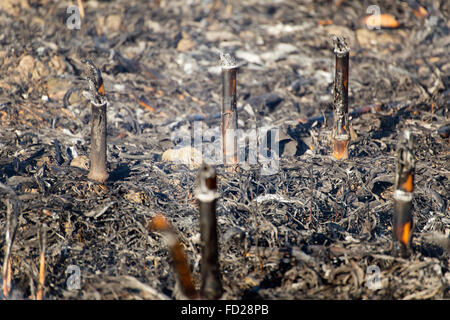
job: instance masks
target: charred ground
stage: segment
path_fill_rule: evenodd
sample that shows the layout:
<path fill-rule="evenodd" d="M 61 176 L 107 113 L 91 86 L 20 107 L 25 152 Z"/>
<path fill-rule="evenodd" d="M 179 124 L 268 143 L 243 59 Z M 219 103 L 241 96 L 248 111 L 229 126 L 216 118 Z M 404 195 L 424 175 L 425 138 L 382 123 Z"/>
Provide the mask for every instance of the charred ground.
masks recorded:
<path fill-rule="evenodd" d="M 170 256 L 160 236 L 146 229 L 149 219 L 160 211 L 168 217 L 181 235 L 197 285 L 200 280 L 200 258 L 198 208 L 194 196 L 196 169 L 162 160 L 162 152 L 175 146 L 177 133 L 191 131 L 193 115 L 210 116 L 220 112 L 221 100 L 219 50 L 233 54 L 241 67 L 238 74 L 238 102 L 239 112 L 240 128 L 277 127 L 281 133 L 279 173 L 263 176 L 256 164 L 236 174 L 217 167 L 220 197 L 218 203 L 219 253 L 226 299 L 436 299 L 449 298 L 449 140 L 437 132 L 448 123 L 450 62 L 449 57 L 449 1 L 419 1 L 428 14 L 420 18 L 412 2 L 384 1 L 380 11 L 394 15 L 401 26 L 393 29 L 370 30 L 361 22 L 371 1 L 231 1 L 227 3 L 210 1 L 86 1 L 80 30 L 67 28 L 69 1 L 3 1 L 0 10 L 0 67 L 0 180 L 3 184 L 0 221 L 1 242 L 4 248 L 7 205 L 14 201 L 20 209 L 17 234 L 12 250 L 13 296 L 20 299 L 35 295 L 39 262 L 38 230 L 44 222 L 48 227 L 47 235 L 45 299 L 153 299 L 178 297 Z M 416 136 L 416 188 L 413 202 L 415 227 L 410 257 L 403 258 L 393 254 L 391 223 L 396 141 L 406 127 Z M 349 148 L 350 159 L 338 162 L 331 158 L 330 141 L 334 60 L 330 40 L 331 34 L 345 35 L 351 48 L 349 84 L 350 111 L 376 105 L 373 112 L 353 116 L 351 122 L 356 135 Z M 101 69 L 110 106 L 108 110 L 108 156 L 110 180 L 103 186 L 87 180 L 87 158 L 90 148 L 90 106 L 80 93 L 86 85 L 81 60 L 89 58 Z M 81 290 L 68 290 L 69 265 L 81 268 Z M 382 287 L 376 290 L 367 287 L 367 267 L 378 266 Z M 211 116 L 202 122 L 205 129 L 219 126 L 221 120 Z M 325 121 L 304 121 L 325 114 Z"/>

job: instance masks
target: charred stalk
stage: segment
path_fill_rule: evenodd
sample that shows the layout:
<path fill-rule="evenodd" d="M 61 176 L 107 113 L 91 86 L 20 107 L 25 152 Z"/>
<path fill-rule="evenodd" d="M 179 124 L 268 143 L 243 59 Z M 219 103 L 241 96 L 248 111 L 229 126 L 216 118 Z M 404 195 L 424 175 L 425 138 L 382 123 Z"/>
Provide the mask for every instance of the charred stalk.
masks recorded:
<path fill-rule="evenodd" d="M 39 240 L 40 254 L 39 275 L 38 288 L 36 296 L 36 300 L 43 300 L 44 296 L 45 278 L 45 259 L 47 244 L 47 226 L 48 225 L 44 224 L 40 226 L 39 231 Z"/>
<path fill-rule="evenodd" d="M 217 180 L 215 170 L 211 167 L 205 164 L 199 169 L 198 184 L 196 192 L 196 196 L 199 202 L 202 257 L 201 270 L 202 279 L 201 292 L 201 296 L 207 299 L 217 299 L 221 297 L 223 292 L 221 280 L 220 269 L 218 258 L 218 242 L 217 227 L 216 210 L 217 188 Z"/>
<path fill-rule="evenodd" d="M 333 148 L 333 156 L 339 160 L 348 158 L 348 147 L 350 140 L 350 136 L 348 114 L 348 80 L 349 58 L 349 54 L 350 50 L 343 37 L 335 37 L 333 39 L 334 44 L 335 64 L 334 98 L 334 121 L 332 138 Z"/>
<path fill-rule="evenodd" d="M 100 183 L 105 183 L 109 176 L 107 170 L 106 147 L 107 121 L 106 110 L 108 103 L 105 95 L 105 91 L 103 81 L 100 70 L 89 60 L 84 61 L 87 66 L 86 70 L 88 83 L 89 83 L 89 91 L 84 91 L 83 95 L 90 101 L 92 113 L 91 122 L 91 140 L 90 163 L 90 171 L 88 177 L 90 179 Z"/>
<path fill-rule="evenodd" d="M 236 90 L 236 79 L 238 67 L 236 65 L 234 61 L 229 54 L 221 55 L 222 73 L 222 112 L 221 133 L 222 143 L 223 161 L 224 165 L 237 163 L 237 139 L 236 135 L 238 127 L 238 122 Z"/>
<path fill-rule="evenodd" d="M 403 137 L 399 141 L 396 156 L 396 169 L 394 199 L 394 207 L 393 224 L 394 238 L 401 243 L 404 252 L 409 247 L 412 235 L 413 227 L 412 204 L 414 184 L 415 160 L 413 150 L 413 138 L 408 130 L 405 130 Z"/>
<path fill-rule="evenodd" d="M 11 290 L 12 276 L 11 256 L 12 248 L 15 238 L 17 230 L 18 221 L 20 213 L 19 210 L 19 202 L 13 197 L 11 197 L 5 201 L 7 207 L 6 214 L 6 226 L 5 239 L 6 251 L 4 256 L 4 260 L 2 272 L 3 286 L 3 296 L 7 299 Z"/>
<path fill-rule="evenodd" d="M 176 273 L 184 295 L 190 299 L 196 299 L 198 296 L 187 260 L 182 244 L 179 240 L 175 231 L 165 216 L 159 214 L 153 217 L 148 227 L 151 230 L 161 232 L 170 250 L 172 257 L 173 268 Z"/>

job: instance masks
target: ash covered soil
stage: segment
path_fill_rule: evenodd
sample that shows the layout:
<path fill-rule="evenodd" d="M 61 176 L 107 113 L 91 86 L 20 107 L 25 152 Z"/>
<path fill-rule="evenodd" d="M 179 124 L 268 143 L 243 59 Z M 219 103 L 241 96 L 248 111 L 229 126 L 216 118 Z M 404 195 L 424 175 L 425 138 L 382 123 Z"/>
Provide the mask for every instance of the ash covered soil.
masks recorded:
<path fill-rule="evenodd" d="M 220 196 L 217 203 L 220 261 L 225 299 L 450 299 L 449 238 L 450 227 L 449 204 L 449 139 L 440 134 L 449 121 L 450 29 L 448 1 L 384 1 L 380 12 L 392 14 L 400 26 L 388 29 L 371 30 L 362 22 L 371 1 L 124 1 L 84 1 L 84 16 L 80 29 L 75 29 L 69 1 L 7 0 L 0 3 L 0 176 L 2 199 L 0 206 L 1 263 L 4 264 L 7 207 L 18 209 L 17 232 L 11 253 L 12 298 L 33 298 L 38 287 L 41 225 L 47 224 L 45 299 L 181 299 L 170 255 L 160 234 L 147 230 L 148 221 L 157 213 L 163 213 L 176 229 L 185 249 L 196 285 L 200 286 L 200 247 L 198 206 L 194 195 L 197 167 L 164 160 L 162 155 L 191 133 L 195 117 L 204 130 L 219 127 L 222 96 L 219 51 L 232 54 L 240 66 L 237 82 L 240 129 L 277 128 L 280 132 L 278 173 L 264 176 L 258 163 L 243 167 L 239 173 L 226 171 L 223 165 L 216 166 Z M 416 169 L 413 205 L 415 227 L 409 257 L 397 255 L 392 238 L 393 189 L 397 140 L 407 127 L 416 137 Z M 349 160 L 333 161 L 330 143 L 333 103 L 334 60 L 330 39 L 333 34 L 345 36 L 350 47 L 349 112 L 374 105 L 373 112 L 355 114 L 350 121 L 356 134 L 349 148 Z M 108 102 L 108 165 L 111 179 L 103 185 L 88 181 L 91 107 L 81 93 L 87 85 L 81 60 L 89 58 L 102 70 Z M 70 286 L 74 269 L 80 270 L 80 290 Z M 374 289 L 369 270 L 379 270 L 379 285 Z"/>

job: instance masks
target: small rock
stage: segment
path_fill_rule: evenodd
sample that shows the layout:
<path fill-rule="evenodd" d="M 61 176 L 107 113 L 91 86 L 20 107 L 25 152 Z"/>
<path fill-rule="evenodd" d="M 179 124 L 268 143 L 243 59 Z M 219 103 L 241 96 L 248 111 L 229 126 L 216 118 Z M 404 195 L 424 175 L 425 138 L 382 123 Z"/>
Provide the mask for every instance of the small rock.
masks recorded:
<path fill-rule="evenodd" d="M 395 34 L 390 32 L 384 32 L 380 33 L 375 31 L 373 31 L 366 29 L 358 29 L 356 32 L 356 38 L 361 47 L 369 49 L 376 47 L 380 45 L 385 46 L 392 43 L 401 43 L 402 39 L 400 33 Z"/>
<path fill-rule="evenodd" d="M 183 52 L 188 51 L 195 47 L 196 43 L 192 40 L 188 38 L 183 38 L 178 42 L 176 50 Z"/>
<path fill-rule="evenodd" d="M 145 199 L 145 195 L 143 192 L 139 192 L 131 191 L 124 196 L 128 201 L 135 203 L 140 204 L 144 203 L 143 202 L 144 197 Z"/>
<path fill-rule="evenodd" d="M 142 54 L 145 50 L 147 46 L 147 42 L 143 41 L 138 41 L 135 46 L 127 46 L 127 47 L 123 49 L 123 52 L 126 57 L 133 58 Z"/>
<path fill-rule="evenodd" d="M 376 33 L 369 31 L 371 30 L 365 29 L 359 29 L 356 31 L 356 35 L 359 45 L 362 47 L 366 48 L 370 48 L 376 46 L 377 42 L 377 40 L 376 42 L 377 37 Z"/>
<path fill-rule="evenodd" d="M 0 3 L 0 11 L 3 11 L 13 16 L 19 16 L 20 12 L 20 10 L 24 9 L 26 10 L 30 9 L 30 7 L 27 1 L 28 0 L 1 0 Z"/>
<path fill-rule="evenodd" d="M 244 30 L 239 33 L 239 37 L 245 40 L 253 40 L 256 36 L 256 35 L 253 31 L 249 30 Z"/>
<path fill-rule="evenodd" d="M 217 65 L 213 66 L 211 66 L 207 69 L 210 74 L 215 75 L 220 75 L 222 71 L 222 67 Z"/>
<path fill-rule="evenodd" d="M 197 62 L 193 57 L 188 54 L 182 53 L 181 53 L 176 57 L 175 61 L 182 67 L 184 72 L 188 75 L 192 74 L 198 70 L 198 66 Z"/>
<path fill-rule="evenodd" d="M 276 45 L 274 49 L 261 55 L 261 58 L 267 62 L 275 62 L 281 60 L 285 58 L 289 55 L 298 51 L 298 49 L 296 46 L 286 43 L 280 43 Z"/>
<path fill-rule="evenodd" d="M 287 25 L 280 23 L 279 23 L 275 25 L 266 25 L 262 26 L 267 32 L 270 35 L 275 36 L 279 36 L 283 34 L 286 34 L 300 31 L 305 29 L 305 26 L 301 25 Z"/>
<path fill-rule="evenodd" d="M 190 146 L 186 146 L 186 147 L 171 149 L 165 151 L 162 155 L 162 160 L 168 162 L 172 162 L 184 164 L 189 165 L 191 169 L 199 167 L 202 163 L 202 156 L 201 152 L 194 148 Z"/>
<path fill-rule="evenodd" d="M 237 57 L 250 63 L 261 65 L 263 65 L 263 63 L 259 55 L 256 54 L 252 52 L 242 50 L 238 50 L 236 53 L 236 57 Z"/>
<path fill-rule="evenodd" d="M 162 27 L 161 26 L 158 22 L 150 20 L 145 20 L 144 26 L 148 29 L 152 31 L 153 32 L 158 33 L 162 31 Z"/>
<path fill-rule="evenodd" d="M 248 276 L 244 278 L 243 285 L 248 288 L 257 287 L 259 285 L 260 281 L 254 277 L 250 276 Z"/>
<path fill-rule="evenodd" d="M 248 103 L 257 110 L 261 110 L 262 107 L 267 107 L 271 113 L 275 110 L 275 109 L 284 99 L 276 93 L 267 93 L 258 96 L 254 96 L 249 98 L 246 102 Z"/>
<path fill-rule="evenodd" d="M 122 23 L 122 19 L 120 15 L 116 14 L 112 14 L 114 15 L 110 15 L 105 19 L 105 23 L 104 27 L 107 31 L 112 32 L 118 32 L 120 29 Z"/>
<path fill-rule="evenodd" d="M 25 55 L 20 61 L 18 66 L 17 69 L 17 70 L 21 77 L 27 79 L 29 74 L 33 71 L 35 65 L 35 61 L 33 57 L 30 55 Z"/>
<path fill-rule="evenodd" d="M 106 17 L 104 16 L 99 16 L 96 22 L 96 24 L 97 32 L 106 34 L 120 31 L 122 20 L 121 16 L 116 14 L 113 14 Z"/>
<path fill-rule="evenodd" d="M 297 148 L 298 144 L 295 140 L 282 140 L 284 141 L 280 141 L 280 149 L 283 147 L 283 151 L 280 150 L 280 153 L 283 157 L 291 157 L 295 156 L 297 152 Z"/>
<path fill-rule="evenodd" d="M 41 61 L 37 60 L 35 62 L 35 66 L 32 72 L 32 78 L 33 80 L 37 80 L 42 78 L 48 76 L 50 72 L 49 70 Z"/>
<path fill-rule="evenodd" d="M 40 17 L 36 16 L 33 16 L 30 22 L 30 25 L 34 27 L 36 27 L 43 28 L 45 25 L 45 20 Z"/>
<path fill-rule="evenodd" d="M 278 140 L 279 146 L 279 150 L 280 156 L 287 157 L 291 157 L 296 155 L 297 151 L 297 142 L 293 139 L 289 135 L 282 131 L 280 131 L 278 136 L 279 142 Z"/>
<path fill-rule="evenodd" d="M 62 100 L 65 94 L 69 89 L 72 85 L 68 80 L 59 78 L 52 78 L 47 80 L 47 93 L 49 98 L 55 100 Z"/>
<path fill-rule="evenodd" d="M 89 170 L 89 158 L 86 156 L 82 155 L 71 160 L 73 161 L 70 162 L 70 166 L 72 166 L 87 170 Z"/>
<path fill-rule="evenodd" d="M 58 55 L 54 55 L 49 63 L 49 66 L 56 71 L 57 74 L 59 75 L 63 73 L 64 73 L 66 66 L 64 60 Z"/>
<path fill-rule="evenodd" d="M 38 55 L 39 56 L 43 56 L 46 51 L 46 48 L 43 46 L 41 46 L 37 48 L 36 51 Z"/>
<path fill-rule="evenodd" d="M 207 33 L 206 31 L 205 37 L 207 41 L 212 42 L 229 41 L 237 39 L 237 36 L 230 32 L 226 31 L 208 31 Z"/>

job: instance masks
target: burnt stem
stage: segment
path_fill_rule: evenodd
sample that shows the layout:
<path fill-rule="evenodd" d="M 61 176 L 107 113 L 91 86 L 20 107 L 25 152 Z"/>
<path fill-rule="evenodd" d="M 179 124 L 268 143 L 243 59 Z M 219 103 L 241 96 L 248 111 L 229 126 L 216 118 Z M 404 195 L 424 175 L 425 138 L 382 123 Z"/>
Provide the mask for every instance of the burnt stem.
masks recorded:
<path fill-rule="evenodd" d="M 403 251 L 409 247 L 412 235 L 413 227 L 412 204 L 414 185 L 415 159 L 413 152 L 413 138 L 408 130 L 406 130 L 403 137 L 400 140 L 397 149 L 396 162 L 395 190 L 393 195 L 394 201 L 393 230 L 394 238 L 401 243 Z"/>
<path fill-rule="evenodd" d="M 6 249 L 3 266 L 2 272 L 3 286 L 3 294 L 6 299 L 8 297 L 11 290 L 12 275 L 11 258 L 12 247 L 15 239 L 17 228 L 18 221 L 19 217 L 19 202 L 15 198 L 11 197 L 5 201 L 7 207 L 6 216 L 6 224 L 5 241 Z"/>
<path fill-rule="evenodd" d="M 348 158 L 348 146 L 350 138 L 348 119 L 348 81 L 349 59 L 349 54 L 350 50 L 344 39 L 341 37 L 334 37 L 335 70 L 334 93 L 334 120 L 332 140 L 333 142 L 333 156 L 339 160 Z"/>
<path fill-rule="evenodd" d="M 43 300 L 44 296 L 45 278 L 45 260 L 47 241 L 47 226 L 48 225 L 44 224 L 40 226 L 39 231 L 39 244 L 41 253 L 40 254 L 39 276 L 38 288 L 36 296 L 36 300 Z"/>
<path fill-rule="evenodd" d="M 90 170 L 88 178 L 103 184 L 110 177 L 107 171 L 106 148 L 107 122 L 106 110 L 108 103 L 105 94 L 103 81 L 100 70 L 90 60 L 86 60 L 86 72 L 89 85 L 89 91 L 84 91 L 83 94 L 89 101 L 90 99 L 92 113 L 91 124 L 91 140 L 90 163 Z"/>
<path fill-rule="evenodd" d="M 202 275 L 201 296 L 207 299 L 217 299 L 221 297 L 223 293 L 221 280 L 220 267 L 218 259 L 218 240 L 216 214 L 217 182 L 216 174 L 214 169 L 208 165 L 204 165 L 199 169 L 198 184 L 196 195 L 199 202 L 200 220 L 200 228 L 202 249 L 201 277 Z"/>
<path fill-rule="evenodd" d="M 174 268 L 179 278 L 182 290 L 186 297 L 190 299 L 195 299 L 198 297 L 192 277 L 190 269 L 188 263 L 187 265 L 187 260 L 183 246 L 181 242 L 177 241 L 170 247 L 172 255 Z"/>
<path fill-rule="evenodd" d="M 222 118 L 221 127 L 222 143 L 223 159 L 224 165 L 237 163 L 237 138 L 236 136 L 238 127 L 238 123 L 236 89 L 236 79 L 238 67 L 234 63 L 229 55 L 222 56 Z"/>
<path fill-rule="evenodd" d="M 108 179 L 109 175 L 107 171 L 106 148 L 106 130 L 107 126 L 106 117 L 106 111 L 107 103 L 99 106 L 92 104 L 92 112 L 91 135 L 90 165 L 90 171 L 88 177 L 90 179 L 98 182 L 103 183 Z"/>
<path fill-rule="evenodd" d="M 198 295 L 187 260 L 187 258 L 182 244 L 178 238 L 176 232 L 164 215 L 160 214 L 154 216 L 147 227 L 151 230 L 161 232 L 170 250 L 172 257 L 172 262 L 174 270 L 178 276 L 178 280 L 184 295 L 190 299 L 197 299 Z"/>

